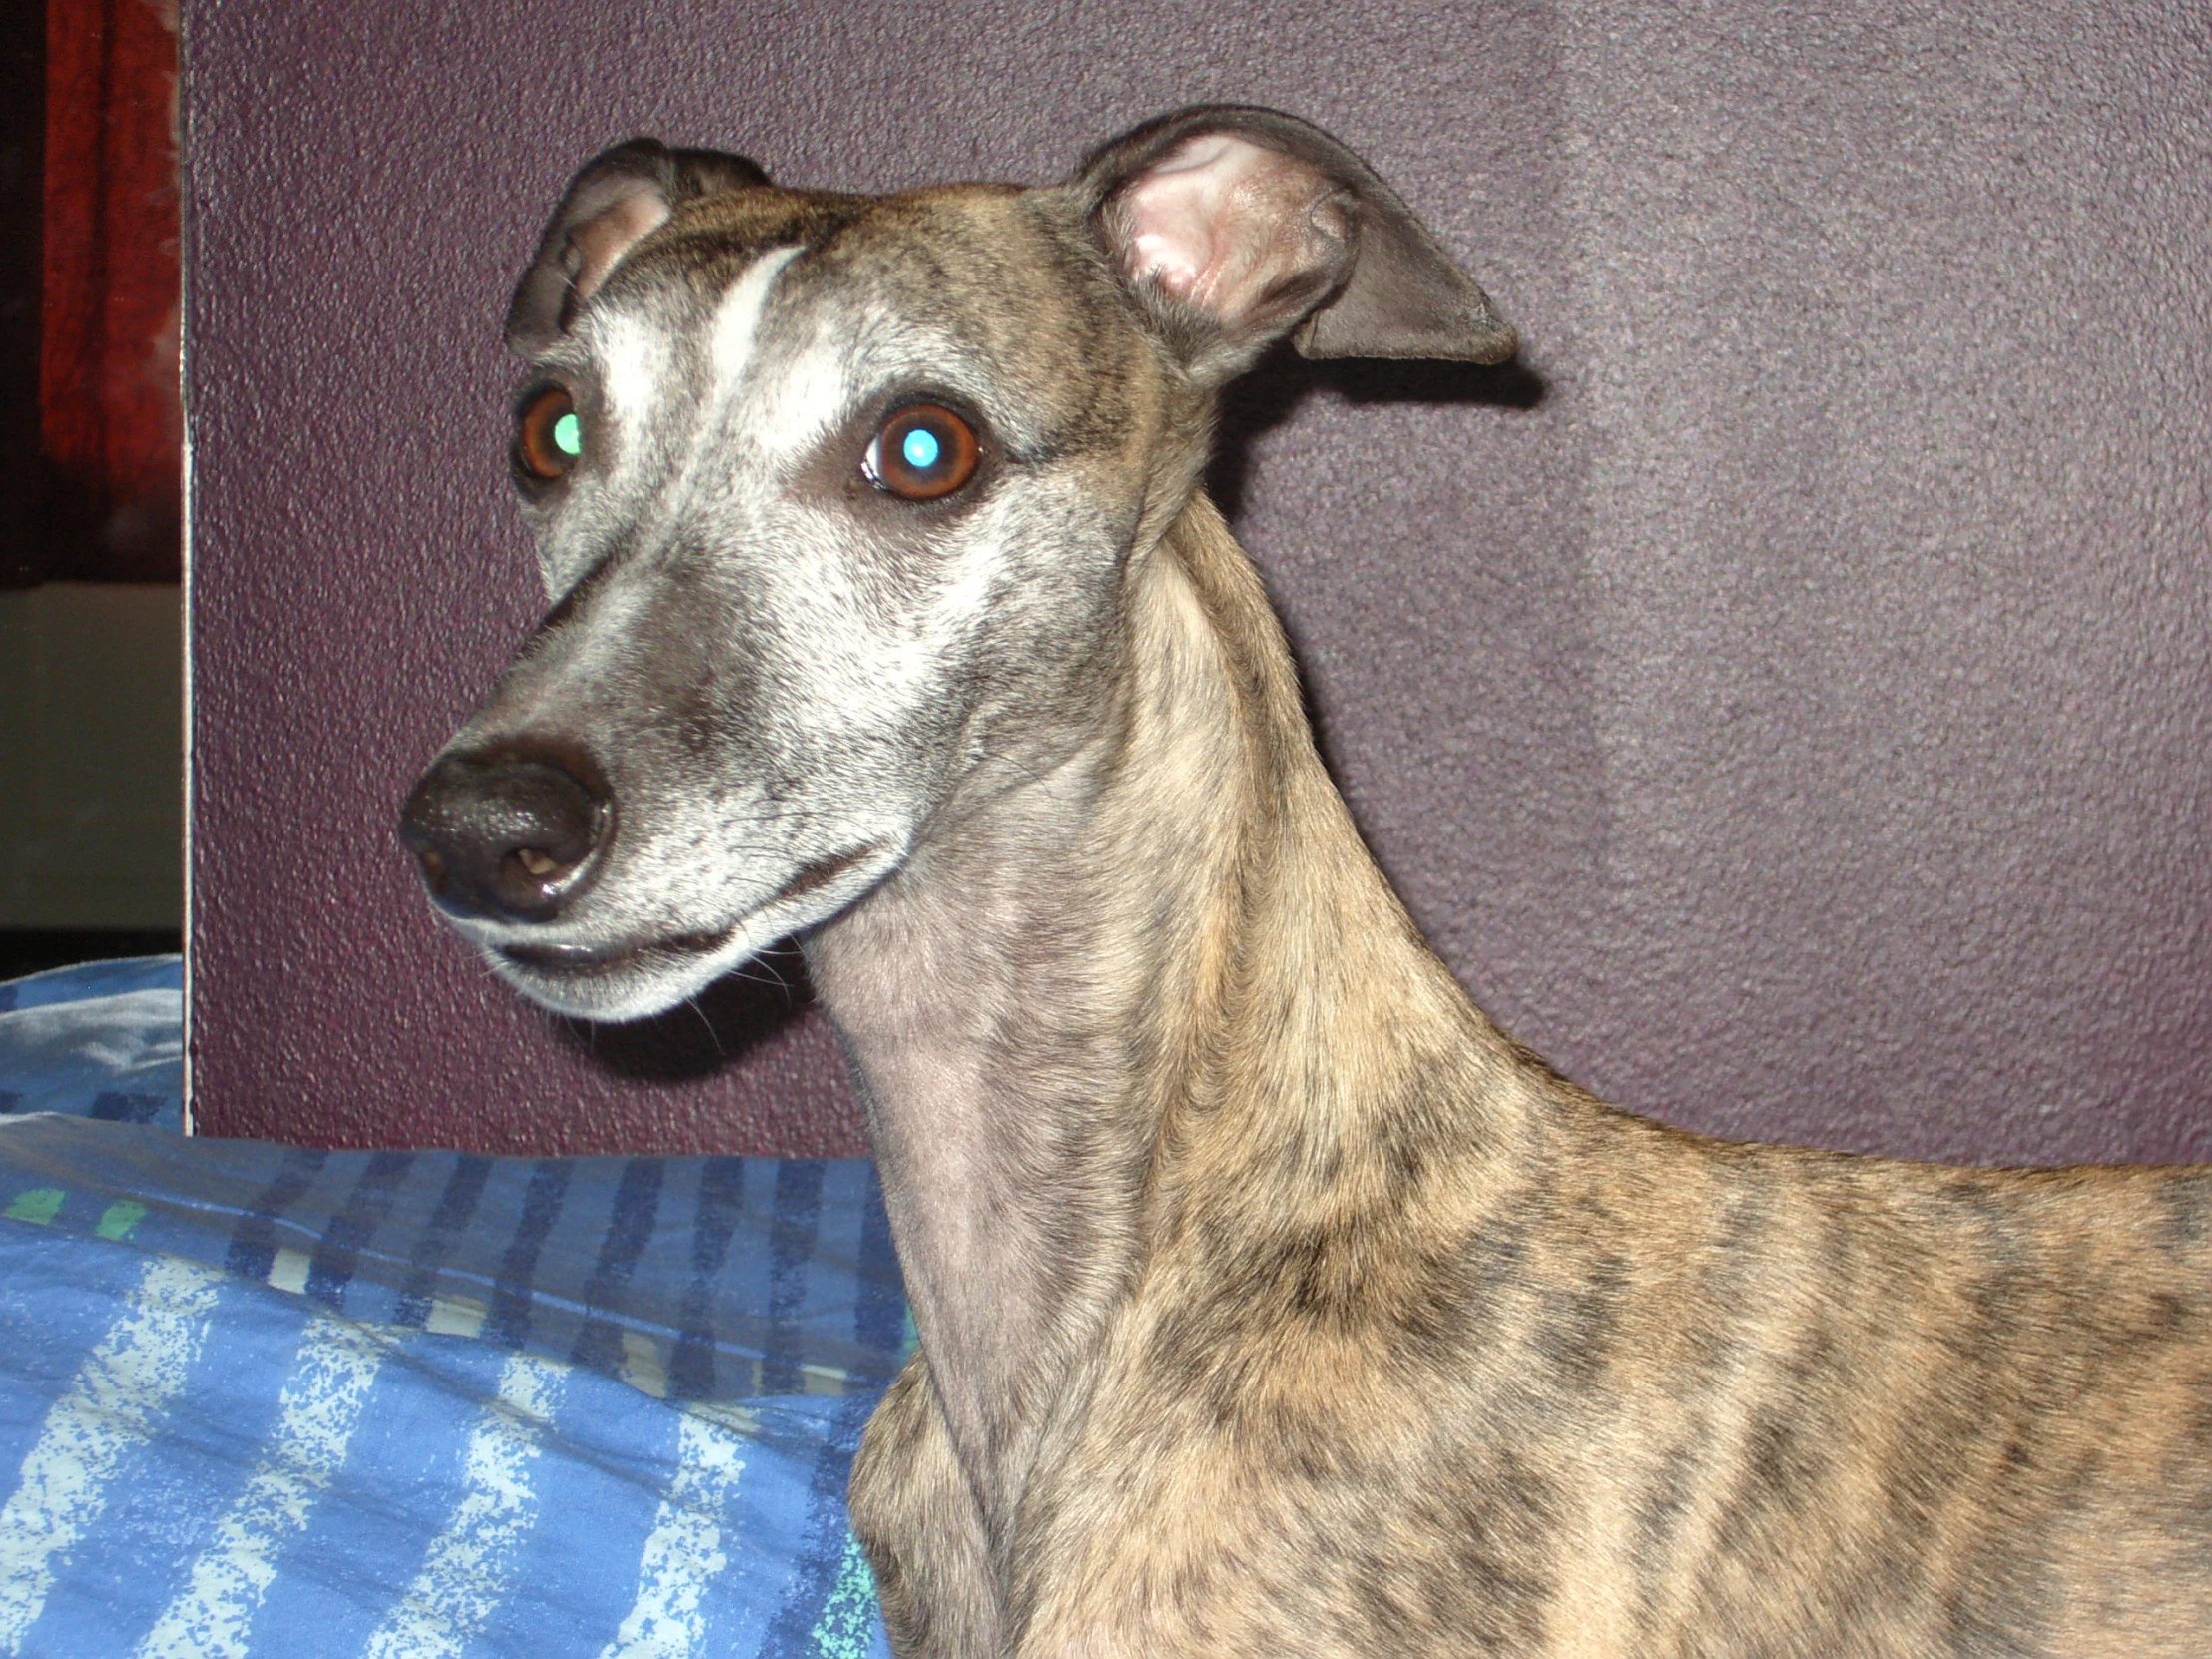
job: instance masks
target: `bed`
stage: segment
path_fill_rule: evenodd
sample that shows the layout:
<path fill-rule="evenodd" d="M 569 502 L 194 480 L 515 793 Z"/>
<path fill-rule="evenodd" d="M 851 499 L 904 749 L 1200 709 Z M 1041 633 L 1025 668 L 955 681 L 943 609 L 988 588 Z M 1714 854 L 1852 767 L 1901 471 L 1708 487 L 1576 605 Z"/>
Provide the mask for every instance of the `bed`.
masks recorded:
<path fill-rule="evenodd" d="M 726 1158 L 503 1158 L 439 1151 L 332 1152 L 181 1135 L 181 963 L 157 958 L 66 969 L 0 985 L 0 1656 L 826 1656 L 887 1655 L 869 1576 L 845 1522 L 843 1483 L 861 1425 L 913 1341 L 877 1187 L 866 1161 Z"/>

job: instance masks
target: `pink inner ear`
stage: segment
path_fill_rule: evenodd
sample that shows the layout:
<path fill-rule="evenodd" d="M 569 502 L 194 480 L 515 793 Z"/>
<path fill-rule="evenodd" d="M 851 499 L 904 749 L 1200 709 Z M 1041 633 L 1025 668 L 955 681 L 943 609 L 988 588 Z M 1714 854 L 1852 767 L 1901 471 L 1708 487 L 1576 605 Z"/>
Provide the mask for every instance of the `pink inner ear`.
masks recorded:
<path fill-rule="evenodd" d="M 1317 277 L 1343 258 L 1349 230 L 1341 211 L 1323 208 L 1334 187 L 1322 174 L 1290 156 L 1230 135 L 1212 133 L 1187 139 L 1123 189 L 1114 208 L 1125 270 L 1132 279 L 1152 279 L 1166 295 L 1206 311 L 1228 328 L 1251 320 L 1269 297 Z"/>
<path fill-rule="evenodd" d="M 589 300 L 630 248 L 669 218 L 671 209 L 657 190 L 643 189 L 621 198 L 593 218 L 575 225 L 570 234 L 571 255 L 574 260 L 571 305 L 580 306 Z"/>

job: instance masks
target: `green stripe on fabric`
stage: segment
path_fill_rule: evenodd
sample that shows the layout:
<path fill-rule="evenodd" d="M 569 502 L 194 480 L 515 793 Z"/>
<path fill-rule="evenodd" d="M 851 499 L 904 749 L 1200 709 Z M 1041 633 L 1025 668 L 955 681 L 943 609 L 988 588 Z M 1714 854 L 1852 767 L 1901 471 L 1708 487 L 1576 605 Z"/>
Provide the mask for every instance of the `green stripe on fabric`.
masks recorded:
<path fill-rule="evenodd" d="M 811 1635 L 811 1652 L 823 1659 L 865 1659 L 878 1607 L 871 1574 L 858 1541 L 848 1533 L 835 1580 Z"/>
<path fill-rule="evenodd" d="M 3 1214 L 8 1218 L 44 1225 L 52 1223 L 66 1199 L 62 1189 L 39 1188 L 21 1192 L 9 1205 Z"/>

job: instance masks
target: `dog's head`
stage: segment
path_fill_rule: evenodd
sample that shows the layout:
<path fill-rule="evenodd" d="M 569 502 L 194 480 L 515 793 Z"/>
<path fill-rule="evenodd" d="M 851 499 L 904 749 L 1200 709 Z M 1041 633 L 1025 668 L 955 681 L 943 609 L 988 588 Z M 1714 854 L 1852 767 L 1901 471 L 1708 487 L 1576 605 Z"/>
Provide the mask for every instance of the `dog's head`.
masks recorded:
<path fill-rule="evenodd" d="M 554 607 L 490 696 L 414 790 L 402 829 L 436 902 L 511 983 L 560 1011 L 620 1020 L 667 1008 L 764 947 L 830 917 L 899 867 L 962 795 L 1038 777 L 1098 733 L 1111 710 L 1124 582 L 1198 487 L 1219 387 L 1286 334 L 1307 354 L 1504 359 L 1513 333 L 1366 165 L 1317 129 L 1271 111 L 1186 110 L 1115 141 L 1059 188 L 965 186 L 871 199 L 781 190 L 744 159 L 633 142 L 601 156 L 574 179 L 514 296 L 506 338 L 529 368 L 516 403 L 513 470 Z"/>

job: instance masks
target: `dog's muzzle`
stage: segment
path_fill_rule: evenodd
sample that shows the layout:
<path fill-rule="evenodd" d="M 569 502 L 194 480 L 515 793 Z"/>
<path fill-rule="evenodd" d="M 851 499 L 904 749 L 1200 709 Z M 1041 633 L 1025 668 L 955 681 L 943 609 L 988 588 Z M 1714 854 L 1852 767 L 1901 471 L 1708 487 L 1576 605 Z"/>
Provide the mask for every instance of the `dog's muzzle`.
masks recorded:
<path fill-rule="evenodd" d="M 437 906 L 455 917 L 526 923 L 549 922 L 590 886 L 613 828 L 613 799 L 601 773 L 588 756 L 561 746 L 523 741 L 475 755 L 445 755 L 422 777 L 403 810 L 399 832 Z"/>

